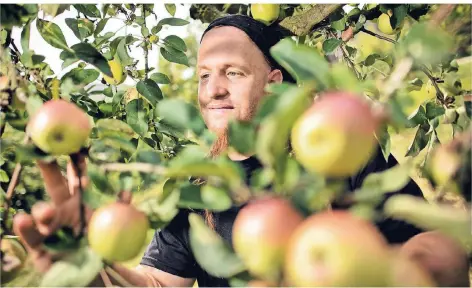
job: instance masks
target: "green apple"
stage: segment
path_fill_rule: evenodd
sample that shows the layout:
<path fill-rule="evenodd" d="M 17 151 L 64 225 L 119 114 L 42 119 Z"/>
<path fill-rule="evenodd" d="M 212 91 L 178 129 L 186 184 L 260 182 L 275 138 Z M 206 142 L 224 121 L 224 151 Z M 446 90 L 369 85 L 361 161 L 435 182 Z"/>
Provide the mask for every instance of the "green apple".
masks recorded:
<path fill-rule="evenodd" d="M 63 99 L 46 101 L 32 117 L 28 123 L 27 128 L 27 133 L 37 147 L 47 153 L 54 155 L 69 155 L 78 152 L 87 141 L 91 128 L 91 124 L 88 115 L 76 105 Z"/>
<path fill-rule="evenodd" d="M 272 24 L 275 20 L 277 20 L 280 14 L 280 5 L 278 4 L 252 4 L 251 7 L 251 14 L 253 18 L 264 23 L 268 25 Z"/>
<path fill-rule="evenodd" d="M 127 76 L 118 58 L 108 61 L 108 63 L 112 72 L 113 77 L 110 77 L 104 74 L 103 77 L 108 84 L 113 85 L 118 85 L 122 83 L 126 80 L 126 76 Z"/>
<path fill-rule="evenodd" d="M 145 214 L 129 204 L 117 202 L 100 208 L 94 212 L 90 220 L 88 228 L 88 241 L 91 248 L 94 251 L 104 259 L 111 262 L 123 262 L 133 259 L 141 250 L 145 244 L 147 232 L 150 227 L 149 220 Z"/>
<path fill-rule="evenodd" d="M 392 35 L 397 33 L 401 30 L 402 26 L 402 24 L 398 25 L 398 26 L 395 30 L 391 25 L 390 21 L 390 17 L 388 14 L 384 13 L 380 15 L 378 19 L 378 27 L 379 31 L 383 33 L 388 35 Z"/>
<path fill-rule="evenodd" d="M 241 258 L 247 267 L 251 274 L 261 279 L 273 282 L 277 282 L 280 277 L 282 269 L 286 246 L 291 234 L 295 229 L 303 220 L 302 215 L 294 208 L 289 200 L 277 197 L 262 197 L 251 202 L 240 211 L 234 223 L 232 236 L 234 248 L 236 252 Z"/>
<path fill-rule="evenodd" d="M 18 274 L 23 267 L 27 257 L 26 251 L 17 239 L 6 237 L 1 240 L 1 248 L 3 256 L 1 266 L 1 280 L 2 284 L 6 283 L 16 278 Z"/>
<path fill-rule="evenodd" d="M 290 239 L 286 254 L 284 274 L 286 286 L 309 287 L 325 287 L 346 286 L 350 287 L 361 286 L 367 287 L 376 286 L 385 286 L 388 280 L 390 263 L 388 245 L 381 233 L 369 222 L 353 215 L 346 211 L 325 211 L 311 216 L 304 221 L 295 231 Z"/>
<path fill-rule="evenodd" d="M 307 170 L 326 177 L 344 177 L 354 175 L 367 163 L 375 149 L 377 143 L 374 135 L 380 122 L 369 103 L 361 97 L 347 92 L 337 91 L 323 93 L 306 112 L 297 120 L 292 129 L 291 136 L 291 143 L 297 159 Z"/>

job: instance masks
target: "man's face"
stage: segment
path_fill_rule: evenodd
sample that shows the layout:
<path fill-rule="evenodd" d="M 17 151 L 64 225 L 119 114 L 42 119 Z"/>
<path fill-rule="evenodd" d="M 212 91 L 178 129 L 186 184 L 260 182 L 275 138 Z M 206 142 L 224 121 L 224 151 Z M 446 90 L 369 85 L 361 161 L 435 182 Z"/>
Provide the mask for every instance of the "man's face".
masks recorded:
<path fill-rule="evenodd" d="M 225 132 L 229 119 L 235 118 L 239 120 L 249 120 L 253 117 L 264 94 L 264 87 L 269 82 L 282 81 L 282 73 L 278 70 L 271 71 L 262 53 L 244 32 L 234 27 L 225 26 L 215 28 L 206 33 L 199 49 L 197 71 L 199 79 L 199 85 L 198 96 L 200 109 L 204 120 L 210 130 L 217 133 Z"/>

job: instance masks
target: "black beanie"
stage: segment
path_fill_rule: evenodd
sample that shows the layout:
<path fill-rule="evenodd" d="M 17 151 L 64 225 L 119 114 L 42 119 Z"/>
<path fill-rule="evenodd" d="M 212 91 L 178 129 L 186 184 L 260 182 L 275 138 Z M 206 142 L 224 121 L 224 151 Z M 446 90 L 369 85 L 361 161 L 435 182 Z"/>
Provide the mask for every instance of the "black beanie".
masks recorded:
<path fill-rule="evenodd" d="M 270 53 L 270 48 L 286 37 L 292 36 L 292 34 L 287 30 L 281 27 L 277 24 L 273 24 L 268 26 L 248 16 L 236 14 L 234 15 L 230 15 L 219 18 L 210 23 L 204 32 L 201 39 L 202 41 L 205 33 L 216 27 L 223 26 L 233 26 L 245 32 L 261 51 L 269 62 L 272 69 L 279 69 L 282 73 L 284 82 L 296 83 L 293 77 L 273 59 Z"/>

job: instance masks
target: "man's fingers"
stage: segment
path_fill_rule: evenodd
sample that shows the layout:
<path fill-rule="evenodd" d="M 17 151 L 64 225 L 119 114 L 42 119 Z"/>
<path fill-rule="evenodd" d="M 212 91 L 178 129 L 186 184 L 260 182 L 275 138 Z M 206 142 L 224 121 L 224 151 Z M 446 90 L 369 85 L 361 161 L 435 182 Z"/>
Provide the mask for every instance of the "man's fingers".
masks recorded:
<path fill-rule="evenodd" d="M 33 218 L 37 228 L 40 233 L 46 236 L 52 234 L 55 230 L 56 226 L 54 222 L 55 222 L 58 215 L 57 211 L 54 205 L 44 202 L 37 202 L 32 208 L 31 214 Z"/>
<path fill-rule="evenodd" d="M 19 236 L 24 245 L 29 252 L 37 252 L 41 250 L 42 241 L 44 240 L 44 236 L 38 231 L 33 220 L 33 216 L 26 214 L 17 214 L 13 220 L 13 227 L 15 234 Z"/>
<path fill-rule="evenodd" d="M 71 155 L 71 161 L 68 162 L 67 169 L 67 175 L 70 195 L 74 195 L 78 193 L 79 185 L 79 174 L 82 188 L 85 188 L 88 184 L 88 180 L 86 168 L 86 160 L 84 155 L 79 154 Z"/>
<path fill-rule="evenodd" d="M 70 196 L 68 188 L 67 181 L 63 176 L 57 163 L 56 162 L 48 163 L 42 161 L 38 161 L 37 164 L 40 170 L 42 177 L 44 180 L 45 189 L 50 196 L 54 204 L 58 205 L 66 201 Z"/>

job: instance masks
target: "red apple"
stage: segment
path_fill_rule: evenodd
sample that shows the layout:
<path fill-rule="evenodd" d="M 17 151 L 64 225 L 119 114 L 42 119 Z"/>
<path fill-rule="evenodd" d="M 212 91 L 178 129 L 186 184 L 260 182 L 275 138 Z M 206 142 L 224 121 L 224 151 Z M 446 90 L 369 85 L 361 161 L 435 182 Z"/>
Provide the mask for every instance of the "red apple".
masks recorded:
<path fill-rule="evenodd" d="M 345 177 L 354 175 L 367 163 L 376 147 L 375 133 L 379 123 L 379 119 L 368 102 L 360 96 L 347 92 L 328 92 L 319 96 L 312 106 L 297 120 L 292 130 L 291 139 L 293 150 L 298 161 L 308 170 L 326 177 Z"/>
<path fill-rule="evenodd" d="M 279 280 L 282 268 L 287 242 L 295 228 L 303 221 L 303 217 L 292 205 L 288 199 L 272 196 L 274 197 L 264 197 L 251 202 L 240 211 L 234 223 L 233 230 L 233 242 L 235 251 L 241 258 L 248 268 L 249 272 L 263 280 L 274 282 Z"/>
<path fill-rule="evenodd" d="M 390 268 L 388 245 L 385 239 L 371 223 L 355 216 L 346 211 L 333 211 L 331 212 L 322 212 L 309 217 L 298 227 L 291 237 L 286 253 L 284 275 L 287 286 L 323 287 L 344 286 L 386 286 Z"/>
<path fill-rule="evenodd" d="M 30 120 L 27 127 L 27 132 L 36 146 L 45 152 L 54 155 L 69 155 L 78 152 L 87 140 L 91 129 L 90 121 L 86 113 L 74 104 L 65 100 L 60 99 L 58 100 L 51 100 L 43 104 Z"/>

